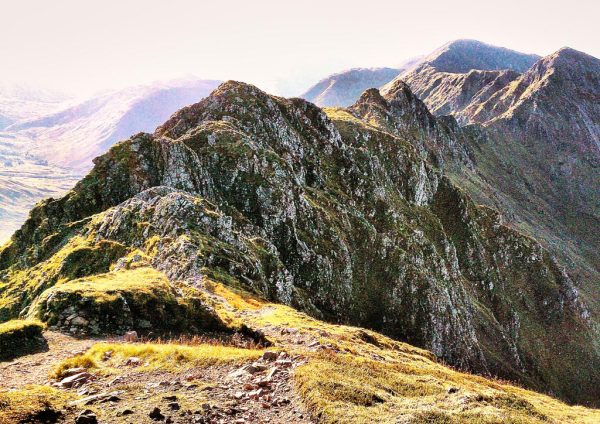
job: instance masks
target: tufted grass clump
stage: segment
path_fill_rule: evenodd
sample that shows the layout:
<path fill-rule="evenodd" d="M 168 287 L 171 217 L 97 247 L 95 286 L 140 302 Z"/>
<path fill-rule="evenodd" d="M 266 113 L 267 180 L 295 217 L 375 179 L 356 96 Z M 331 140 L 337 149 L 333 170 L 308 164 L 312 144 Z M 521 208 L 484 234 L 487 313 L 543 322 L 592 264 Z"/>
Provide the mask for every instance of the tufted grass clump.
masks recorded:
<path fill-rule="evenodd" d="M 8 360 L 12 358 L 37 351 L 43 348 L 46 344 L 42 334 L 44 328 L 43 324 L 37 321 L 29 320 L 12 320 L 7 322 L 0 324 L 0 360 Z"/>
<path fill-rule="evenodd" d="M 259 358 L 265 351 L 258 349 L 248 349 L 212 344 L 202 344 L 193 346 L 161 343 L 146 343 L 132 344 L 110 343 L 100 343 L 95 345 L 83 354 L 64 360 L 56 367 L 51 376 L 59 379 L 67 369 L 81 367 L 89 369 L 94 369 L 110 373 L 112 369 L 122 365 L 131 357 L 139 358 L 142 364 L 138 369 L 146 371 L 161 370 L 179 372 L 183 370 L 198 367 L 207 367 L 228 364 L 239 364 Z"/>

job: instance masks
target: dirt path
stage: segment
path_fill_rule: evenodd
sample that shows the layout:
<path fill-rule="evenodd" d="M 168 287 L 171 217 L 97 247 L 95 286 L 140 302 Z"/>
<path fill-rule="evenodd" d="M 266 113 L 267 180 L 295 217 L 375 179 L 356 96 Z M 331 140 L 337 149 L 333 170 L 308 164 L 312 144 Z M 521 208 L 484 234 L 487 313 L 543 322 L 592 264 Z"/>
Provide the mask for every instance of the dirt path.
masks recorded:
<path fill-rule="evenodd" d="M 49 380 L 48 376 L 54 366 L 62 360 L 84 351 L 100 340 L 86 339 L 79 339 L 60 333 L 47 331 L 43 334 L 48 343 L 48 347 L 46 351 L 20 357 L 10 361 L 0 362 L 0 390 L 9 389 L 17 389 L 30 384 L 46 384 Z"/>
<path fill-rule="evenodd" d="M 161 371 L 139 372 L 135 367 L 121 366 L 117 375 L 113 374 L 109 376 L 96 375 L 94 379 L 80 387 L 70 390 L 86 397 L 76 403 L 71 414 L 75 415 L 88 408 L 94 410 L 100 423 L 147 423 L 158 422 L 187 424 L 192 423 L 210 424 L 233 423 L 308 424 L 314 422 L 302 406 L 298 394 L 294 391 L 290 378 L 291 366 L 295 366 L 293 359 L 277 361 L 266 361 L 262 360 L 242 366 L 238 365 L 215 366 L 208 368 L 196 368 L 179 373 Z M 253 368 L 257 366 L 265 369 L 250 373 L 243 370 L 248 367 Z M 267 378 L 269 371 L 274 369 L 273 375 Z"/>
<path fill-rule="evenodd" d="M 294 388 L 290 376 L 294 367 L 301 363 L 301 359 L 287 357 L 278 359 L 251 361 L 244 365 L 227 365 L 204 368 L 195 368 L 179 372 L 157 370 L 140 372 L 136 367 L 120 365 L 108 375 L 91 371 L 93 378 L 79 386 L 59 389 L 76 394 L 80 399 L 61 411 L 59 423 L 72 423 L 81 412 L 90 408 L 97 417 L 99 423 L 215 423 L 268 423 L 272 424 L 313 423 Z M 6 362 L 0 362 L 0 391 L 22 388 L 31 384 L 45 385 L 57 383 L 48 377 L 54 367 L 63 360 L 83 352 L 99 341 L 120 341 L 120 339 L 80 339 L 56 332 L 44 332 L 49 347 L 45 351 L 25 356 Z M 152 418 L 151 414 L 155 409 L 159 412 Z M 249 367 L 253 372 L 245 371 Z"/>

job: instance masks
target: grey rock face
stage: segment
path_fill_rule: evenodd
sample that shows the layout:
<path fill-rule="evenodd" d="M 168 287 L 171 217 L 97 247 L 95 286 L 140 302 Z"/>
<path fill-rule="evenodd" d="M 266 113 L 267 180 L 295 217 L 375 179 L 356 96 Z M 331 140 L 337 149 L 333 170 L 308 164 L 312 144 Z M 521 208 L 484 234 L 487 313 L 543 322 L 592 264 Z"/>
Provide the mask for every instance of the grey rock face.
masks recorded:
<path fill-rule="evenodd" d="M 200 103 L 182 109 L 153 134 L 138 134 L 96 160 L 96 168 L 66 197 L 39 205 L 8 247 L 0 253 L 0 267 L 9 285 L 12 271 L 49 259 L 63 240 L 80 234 L 96 243 L 107 240 L 141 250 L 153 239 L 152 267 L 164 271 L 172 283 L 201 289 L 206 277 L 230 284 L 232 280 L 268 299 L 289 304 L 326 319 L 370 327 L 430 350 L 456 366 L 517 380 L 532 387 L 550 389 L 569 399 L 579 399 L 595 390 L 582 380 L 581 373 L 596 379 L 599 360 L 593 349 L 590 325 L 576 290 L 552 257 L 535 241 L 505 226 L 497 212 L 477 205 L 439 170 L 472 165 L 468 145 L 482 133 L 461 129 L 452 118 L 436 119 L 404 84 L 384 97 L 370 90 L 349 110 L 330 110 L 329 115 L 305 100 L 274 98 L 251 86 L 229 81 Z M 555 358 L 568 351 L 560 366 L 547 357 Z"/>

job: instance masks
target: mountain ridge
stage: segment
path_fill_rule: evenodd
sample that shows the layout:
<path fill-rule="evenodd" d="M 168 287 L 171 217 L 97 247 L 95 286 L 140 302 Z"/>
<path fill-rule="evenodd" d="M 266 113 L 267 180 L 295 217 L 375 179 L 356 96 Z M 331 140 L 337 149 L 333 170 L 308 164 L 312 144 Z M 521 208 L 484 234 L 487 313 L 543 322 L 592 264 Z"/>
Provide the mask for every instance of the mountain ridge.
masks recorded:
<path fill-rule="evenodd" d="M 525 54 L 502 47 L 498 47 L 475 40 L 469 39 L 460 39 L 449 42 L 422 59 L 417 66 L 420 66 L 426 63 L 435 68 L 440 72 L 457 73 L 463 73 L 468 72 L 473 69 L 484 70 L 502 70 L 509 69 L 520 73 L 525 71 L 541 57 L 535 54 Z"/>
<path fill-rule="evenodd" d="M 96 167 L 66 197 L 38 204 L 25 224 L 0 253 L 0 272 L 5 283 L 0 316 L 9 317 L 22 310 L 68 329 L 69 305 L 80 304 L 77 298 L 51 305 L 42 292 L 52 283 L 69 277 L 74 255 L 87 255 L 90 267 L 76 269 L 75 277 L 92 276 L 128 259 L 119 257 L 138 248 L 148 257 L 148 265 L 165 273 L 172 283 L 202 290 L 205 276 L 226 275 L 264 297 L 297 307 L 316 317 L 367 326 L 428 349 L 455 366 L 518 380 L 529 386 L 553 391 L 568 399 L 593 402 L 596 385 L 587 385 L 582 376 L 593 376 L 596 362 L 589 314 L 569 276 L 538 243 L 505 226 L 499 213 L 476 204 L 426 159 L 437 156 L 449 156 L 445 168 L 453 163 L 472 134 L 432 116 L 404 84 L 386 99 L 369 90 L 364 103 L 348 110 L 330 109 L 325 112 L 304 100 L 273 97 L 250 85 L 228 81 L 201 102 L 178 111 L 153 134 L 137 134 L 96 160 Z M 83 322 L 98 322 L 97 311 L 82 306 Z M 564 359 L 559 366 L 548 359 L 548 351 Z M 357 116 L 358 111 L 371 117 L 366 121 Z M 84 325 L 73 331 L 94 331 Z"/>

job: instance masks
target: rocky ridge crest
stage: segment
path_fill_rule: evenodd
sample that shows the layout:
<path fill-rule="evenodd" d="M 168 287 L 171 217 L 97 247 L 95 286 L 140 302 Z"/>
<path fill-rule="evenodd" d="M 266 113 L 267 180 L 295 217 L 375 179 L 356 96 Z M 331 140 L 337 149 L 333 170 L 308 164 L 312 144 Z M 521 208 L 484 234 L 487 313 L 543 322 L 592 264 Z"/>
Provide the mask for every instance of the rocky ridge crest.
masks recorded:
<path fill-rule="evenodd" d="M 95 160 L 95 167 L 65 198 L 45 200 L 32 211 L 29 219 L 0 252 L 0 316 L 61 314 L 60 310 L 47 311 L 37 298 L 45 299 L 54 282 L 74 281 L 102 273 L 125 273 L 132 254 L 140 251 L 144 266 L 165 273 L 179 301 L 194 297 L 205 312 L 199 322 L 218 326 L 209 298 L 202 296 L 210 281 L 238 285 L 268 299 L 290 305 L 320 318 L 369 327 L 429 350 L 457 367 L 517 380 L 531 387 L 550 390 L 569 400 L 588 401 L 596 398 L 599 357 L 593 346 L 592 323 L 572 281 L 550 254 L 535 241 L 504 225 L 497 211 L 477 205 L 443 173 L 431 158 L 445 158 L 448 164 L 469 161 L 468 141 L 474 136 L 448 119 L 436 119 L 406 86 L 398 83 L 384 98 L 371 89 L 352 108 L 323 110 L 303 100 L 273 97 L 247 84 L 230 81 L 221 85 L 209 98 L 179 111 L 153 134 L 137 134 Z M 74 271 L 64 264 L 83 251 L 99 265 Z M 113 247 L 97 249 L 102 242 Z"/>

